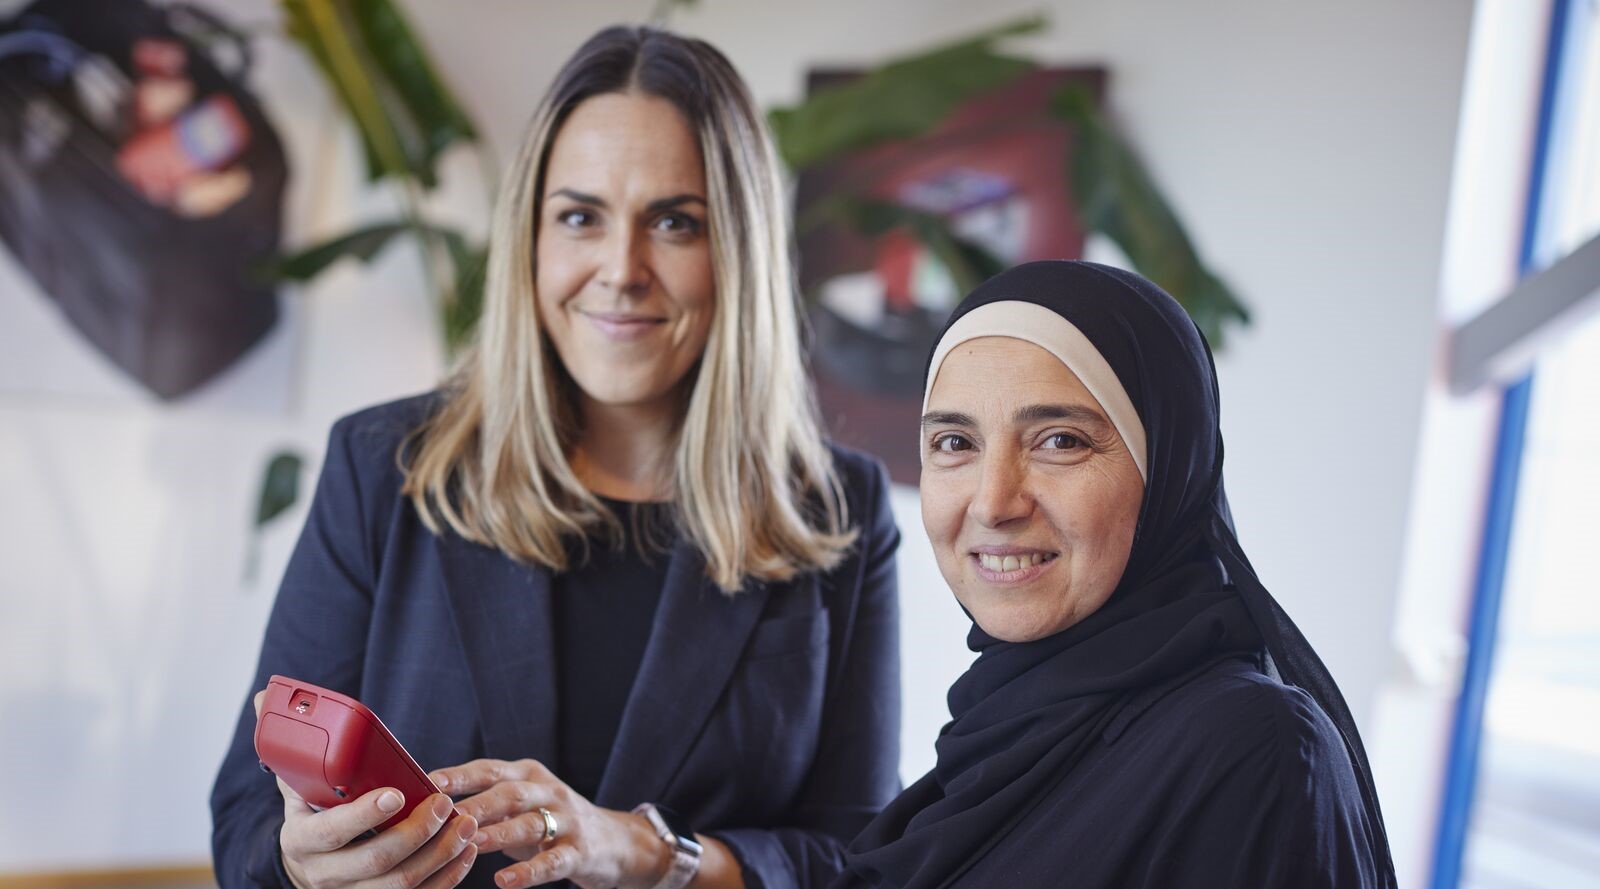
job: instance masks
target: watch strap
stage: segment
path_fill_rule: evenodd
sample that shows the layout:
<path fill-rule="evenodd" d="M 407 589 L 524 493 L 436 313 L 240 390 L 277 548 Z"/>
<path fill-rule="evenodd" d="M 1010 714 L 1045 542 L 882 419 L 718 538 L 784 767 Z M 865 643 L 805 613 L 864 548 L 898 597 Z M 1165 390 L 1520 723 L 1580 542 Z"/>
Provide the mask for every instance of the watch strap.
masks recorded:
<path fill-rule="evenodd" d="M 648 802 L 639 805 L 632 811 L 645 817 L 660 838 L 672 848 L 673 858 L 667 874 L 651 889 L 684 889 L 698 872 L 702 849 L 692 836 L 685 837 L 679 834 L 668 824 L 666 819 L 654 804 Z"/>

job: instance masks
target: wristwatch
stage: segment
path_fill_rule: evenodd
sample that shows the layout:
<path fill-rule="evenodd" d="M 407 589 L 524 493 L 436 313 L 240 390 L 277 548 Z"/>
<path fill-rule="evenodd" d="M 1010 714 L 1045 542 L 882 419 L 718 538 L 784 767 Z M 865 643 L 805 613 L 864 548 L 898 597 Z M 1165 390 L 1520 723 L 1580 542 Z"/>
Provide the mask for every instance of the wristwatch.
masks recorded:
<path fill-rule="evenodd" d="M 683 889 L 694 877 L 698 870 L 703 848 L 694 838 L 694 833 L 682 817 L 669 808 L 646 802 L 636 807 L 633 812 L 645 817 L 659 837 L 673 849 L 673 861 L 666 875 L 652 889 Z"/>

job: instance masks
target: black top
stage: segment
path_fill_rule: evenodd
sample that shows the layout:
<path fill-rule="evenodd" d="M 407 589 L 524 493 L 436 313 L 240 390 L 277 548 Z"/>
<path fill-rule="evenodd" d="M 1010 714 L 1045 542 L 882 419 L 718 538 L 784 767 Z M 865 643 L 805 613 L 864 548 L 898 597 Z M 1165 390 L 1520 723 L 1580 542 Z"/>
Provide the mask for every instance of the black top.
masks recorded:
<path fill-rule="evenodd" d="M 586 561 L 580 547 L 573 546 L 574 569 L 552 576 L 551 588 L 557 678 L 558 754 L 554 772 L 567 784 L 587 799 L 594 799 L 616 738 L 620 722 L 644 655 L 665 582 L 671 541 L 669 504 L 633 503 L 601 498 L 623 524 L 624 540 L 617 546 L 592 541 Z"/>
<path fill-rule="evenodd" d="M 1102 712 L 1074 738 L 1046 749 L 1033 742 L 1050 727 L 1007 725 L 1022 747 L 1040 758 L 988 756 L 960 762 L 946 752 L 963 744 L 941 745 L 941 766 L 914 784 L 868 829 L 871 836 L 897 838 L 857 856 L 841 887 L 929 886 L 1116 889 L 1215 889 L 1219 887 L 1275 887 L 1279 889 L 1373 889 L 1381 885 L 1367 819 L 1344 744 L 1331 720 L 1305 692 L 1268 677 L 1251 658 L 1225 656 L 1197 671 L 1147 688 Z M 955 850 L 925 848 L 909 856 L 921 836 L 943 833 Z M 1049 723 L 1057 706 L 1043 708 L 1036 721 Z M 986 796 L 983 804 L 970 804 L 977 792 Z"/>
<path fill-rule="evenodd" d="M 1016 302 L 1045 307 L 1070 324 L 1104 358 L 1132 403 L 1146 434 L 1147 476 L 1132 548 L 1119 584 L 1099 610 L 1055 635 L 1018 644 L 998 640 L 974 624 L 968 644 L 979 656 L 949 692 L 951 719 L 936 741 L 936 767 L 887 807 L 853 842 L 842 886 L 945 887 L 1335 887 L 1392 889 L 1396 879 L 1361 739 L 1342 696 L 1319 658 L 1253 571 L 1236 537 L 1223 484 L 1218 390 L 1208 345 L 1181 306 L 1154 284 L 1123 270 L 1082 262 L 1034 262 L 1000 273 L 967 297 L 946 324 L 993 304 Z M 984 335 L 1036 336 L 1009 306 L 985 312 Z"/>

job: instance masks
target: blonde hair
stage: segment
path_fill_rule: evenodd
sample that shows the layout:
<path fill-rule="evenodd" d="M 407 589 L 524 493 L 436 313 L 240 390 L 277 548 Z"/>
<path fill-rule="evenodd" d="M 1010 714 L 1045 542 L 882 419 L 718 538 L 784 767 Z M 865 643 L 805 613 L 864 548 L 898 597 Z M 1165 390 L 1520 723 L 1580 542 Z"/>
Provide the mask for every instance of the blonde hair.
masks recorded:
<path fill-rule="evenodd" d="M 534 248 L 544 168 L 552 142 L 569 112 L 595 94 L 638 91 L 673 101 L 697 135 L 705 165 L 716 305 L 706 349 L 692 376 L 673 460 L 673 494 L 679 530 L 704 554 L 709 576 L 723 591 L 736 592 L 746 578 L 780 582 L 808 570 L 832 568 L 855 540 L 831 454 L 822 440 L 815 402 L 805 373 L 784 192 L 774 148 L 743 82 L 723 55 L 705 42 L 646 28 L 614 27 L 591 37 L 564 66 L 535 114 L 498 197 L 492 224 L 484 312 L 476 338 L 445 387 L 444 403 L 402 446 L 403 490 L 433 533 L 453 532 L 518 559 L 560 571 L 571 567 L 567 542 L 622 538 L 620 521 L 581 482 L 567 459 L 580 425 L 576 389 L 540 328 L 536 309 Z"/>

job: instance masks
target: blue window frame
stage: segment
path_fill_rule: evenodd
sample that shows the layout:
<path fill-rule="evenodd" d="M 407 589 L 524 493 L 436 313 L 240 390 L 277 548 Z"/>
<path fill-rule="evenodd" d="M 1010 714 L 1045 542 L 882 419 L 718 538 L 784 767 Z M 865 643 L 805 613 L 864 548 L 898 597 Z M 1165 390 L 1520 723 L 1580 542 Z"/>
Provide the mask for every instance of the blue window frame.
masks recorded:
<path fill-rule="evenodd" d="M 1468 632 L 1468 652 L 1451 741 L 1436 840 L 1432 886 L 1436 889 L 1454 889 L 1463 884 L 1484 755 L 1486 712 L 1490 701 L 1509 573 L 1513 557 L 1519 493 L 1523 485 L 1530 417 L 1535 401 L 1535 376 L 1532 372 L 1504 389 Z M 1599 129 L 1600 111 L 1579 108 L 1579 100 L 1597 106 L 1591 83 L 1586 90 L 1580 79 L 1595 79 L 1599 0 L 1555 0 L 1552 7 L 1519 259 L 1520 275 L 1528 276 L 1572 248 L 1571 232 L 1559 232 L 1558 212 L 1568 200 L 1575 170 L 1600 168 L 1600 157 L 1574 158 L 1575 126 Z M 1531 874 L 1522 874 L 1528 885 L 1546 885 Z M 1589 659 L 1600 662 L 1600 650 Z"/>

